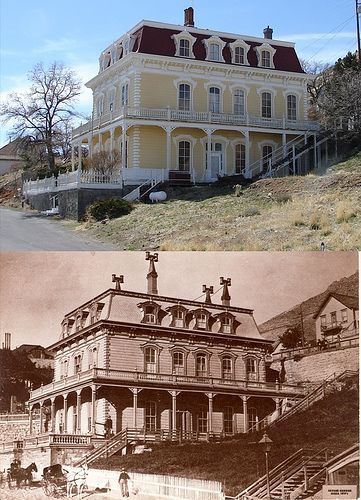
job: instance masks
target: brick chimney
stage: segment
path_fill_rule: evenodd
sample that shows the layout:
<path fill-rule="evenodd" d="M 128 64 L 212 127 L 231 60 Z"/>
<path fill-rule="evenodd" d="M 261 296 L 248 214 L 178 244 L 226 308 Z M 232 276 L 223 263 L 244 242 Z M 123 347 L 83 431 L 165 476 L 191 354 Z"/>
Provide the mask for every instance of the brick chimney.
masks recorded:
<path fill-rule="evenodd" d="M 205 293 L 205 303 L 210 304 L 212 303 L 211 298 L 211 296 L 214 292 L 214 287 L 212 286 L 208 287 L 205 285 L 203 285 L 202 290 L 203 293 Z"/>
<path fill-rule="evenodd" d="M 266 39 L 272 39 L 273 35 L 273 29 L 268 26 L 266 26 L 268 27 L 263 30 L 265 40 Z"/>
<path fill-rule="evenodd" d="M 188 8 L 184 10 L 184 26 L 189 26 L 194 27 L 194 11 L 192 7 L 188 7 Z"/>
<path fill-rule="evenodd" d="M 231 278 L 224 279 L 223 277 L 220 277 L 220 285 L 224 286 L 223 287 L 223 290 L 221 299 L 222 301 L 222 305 L 227 307 L 230 306 L 230 301 L 231 297 L 229 293 L 228 287 L 231 286 Z"/>
<path fill-rule="evenodd" d="M 151 254 L 150 252 L 146 252 L 146 258 L 145 260 L 150 262 L 149 265 L 149 270 L 147 276 L 147 280 L 148 286 L 147 293 L 153 295 L 158 295 L 157 283 L 157 279 L 158 275 L 156 271 L 154 263 L 159 261 L 158 260 L 158 253 Z"/>

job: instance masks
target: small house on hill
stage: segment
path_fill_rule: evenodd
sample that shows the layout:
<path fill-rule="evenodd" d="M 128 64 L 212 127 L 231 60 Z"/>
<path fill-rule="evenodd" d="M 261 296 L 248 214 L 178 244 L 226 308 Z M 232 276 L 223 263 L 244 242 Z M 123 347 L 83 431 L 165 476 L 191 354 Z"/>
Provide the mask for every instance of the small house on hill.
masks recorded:
<path fill-rule="evenodd" d="M 26 355 L 30 361 L 32 361 L 37 368 L 54 368 L 54 356 L 47 349 L 40 345 L 24 344 L 16 348 L 15 351 Z"/>
<path fill-rule="evenodd" d="M 0 149 L 0 176 L 13 170 L 21 168 L 22 164 L 22 160 L 19 154 L 19 146 L 20 138 L 10 142 L 1 148 Z"/>
<path fill-rule="evenodd" d="M 331 341 L 352 335 L 353 335 L 359 324 L 359 302 L 358 297 L 333 293 L 329 293 L 314 317 L 316 324 L 316 335 L 317 341 L 325 339 Z"/>

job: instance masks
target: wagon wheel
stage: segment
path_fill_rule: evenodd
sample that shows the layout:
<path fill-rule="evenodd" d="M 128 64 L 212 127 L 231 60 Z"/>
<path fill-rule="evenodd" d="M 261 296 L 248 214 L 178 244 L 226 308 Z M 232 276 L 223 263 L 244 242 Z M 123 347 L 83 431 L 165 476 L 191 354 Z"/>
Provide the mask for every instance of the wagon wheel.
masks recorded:
<path fill-rule="evenodd" d="M 44 493 L 48 496 L 56 496 L 56 487 L 53 482 L 47 481 L 46 482 L 43 488 L 44 489 Z"/>
<path fill-rule="evenodd" d="M 0 488 L 4 488 L 5 486 L 6 481 L 5 474 L 6 473 L 0 473 Z"/>

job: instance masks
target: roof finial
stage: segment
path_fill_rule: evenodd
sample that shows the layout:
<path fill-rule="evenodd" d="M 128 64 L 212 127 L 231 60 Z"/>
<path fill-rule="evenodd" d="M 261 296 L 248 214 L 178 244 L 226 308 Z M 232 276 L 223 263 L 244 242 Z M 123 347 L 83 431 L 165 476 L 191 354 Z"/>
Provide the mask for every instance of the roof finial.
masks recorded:
<path fill-rule="evenodd" d="M 145 260 L 150 262 L 149 266 L 149 270 L 147 276 L 148 285 L 148 289 L 147 293 L 150 294 L 154 295 L 158 295 L 157 283 L 157 279 L 158 275 L 156 271 L 154 263 L 159 261 L 158 260 L 158 253 L 151 254 L 149 251 L 147 251 Z"/>
<path fill-rule="evenodd" d="M 212 286 L 208 287 L 205 285 L 203 285 L 202 288 L 202 292 L 206 294 L 205 301 L 205 303 L 210 304 L 212 303 L 211 298 L 211 296 L 214 292 L 214 287 Z"/>
<path fill-rule="evenodd" d="M 230 301 L 231 297 L 229 293 L 228 287 L 232 286 L 231 285 L 231 278 L 224 279 L 224 277 L 220 277 L 220 285 L 224 286 L 223 287 L 223 291 L 221 299 L 222 301 L 222 305 L 225 306 L 230 306 Z"/>
<path fill-rule="evenodd" d="M 112 274 L 112 282 L 115 283 L 116 283 L 115 288 L 115 290 L 121 290 L 121 286 L 120 285 L 124 283 L 124 275 L 116 276 L 116 274 Z"/>

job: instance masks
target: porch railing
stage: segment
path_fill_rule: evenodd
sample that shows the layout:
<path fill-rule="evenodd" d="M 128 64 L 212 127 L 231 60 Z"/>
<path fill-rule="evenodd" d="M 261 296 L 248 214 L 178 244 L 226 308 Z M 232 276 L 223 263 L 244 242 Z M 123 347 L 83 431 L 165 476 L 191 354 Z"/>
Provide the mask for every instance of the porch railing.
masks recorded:
<path fill-rule="evenodd" d="M 202 388 L 237 389 L 267 392 L 276 392 L 282 394 L 291 394 L 297 396 L 301 396 L 307 392 L 307 387 L 300 384 L 282 384 L 278 382 L 269 382 L 248 380 L 219 378 L 210 376 L 201 377 L 195 376 L 155 373 L 151 373 L 135 371 L 115 370 L 99 368 L 94 368 L 56 381 L 41 387 L 31 392 L 30 402 L 37 398 L 50 394 L 59 388 L 59 390 L 73 386 L 86 381 L 92 381 L 111 380 L 115 382 L 138 383 L 155 383 L 161 385 L 183 387 L 195 386 Z"/>
<path fill-rule="evenodd" d="M 74 138 L 90 132 L 115 121 L 123 119 L 136 119 L 162 121 L 204 123 L 212 123 L 221 125 L 242 126 L 247 126 L 263 128 L 275 128 L 285 130 L 318 130 L 320 125 L 316 122 L 307 120 L 291 120 L 281 117 L 268 118 L 247 114 L 242 115 L 230 113 L 217 113 L 206 111 L 202 111 L 180 110 L 168 108 L 156 109 L 157 108 L 131 107 L 126 106 L 112 112 L 106 113 L 98 117 L 93 119 L 73 130 L 73 136 Z"/>

